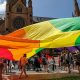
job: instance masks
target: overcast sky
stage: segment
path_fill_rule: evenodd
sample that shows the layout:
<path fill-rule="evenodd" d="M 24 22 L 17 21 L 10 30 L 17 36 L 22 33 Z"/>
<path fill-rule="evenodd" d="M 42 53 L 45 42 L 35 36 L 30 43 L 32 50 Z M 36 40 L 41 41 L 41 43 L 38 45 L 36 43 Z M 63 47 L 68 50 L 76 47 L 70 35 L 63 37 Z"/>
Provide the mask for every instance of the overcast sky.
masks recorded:
<path fill-rule="evenodd" d="M 49 17 L 58 18 L 67 17 L 71 17 L 72 16 L 73 8 L 74 8 L 73 5 L 73 0 L 32 0 L 33 2 L 33 15 L 36 16 Z M 0 0 L 0 14 L 5 12 L 5 7 L 6 3 L 5 0 Z M 80 6 L 80 0 L 78 0 L 79 4 Z"/>

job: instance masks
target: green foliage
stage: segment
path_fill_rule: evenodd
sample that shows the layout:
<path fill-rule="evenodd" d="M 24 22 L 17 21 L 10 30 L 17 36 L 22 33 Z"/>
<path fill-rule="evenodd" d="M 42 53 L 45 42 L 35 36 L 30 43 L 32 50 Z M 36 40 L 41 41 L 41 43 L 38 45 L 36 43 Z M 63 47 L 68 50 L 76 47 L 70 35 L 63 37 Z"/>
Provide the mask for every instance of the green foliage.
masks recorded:
<path fill-rule="evenodd" d="M 60 78 L 50 79 L 51 80 L 80 80 L 80 76 L 71 76 L 69 77 L 64 77 Z"/>

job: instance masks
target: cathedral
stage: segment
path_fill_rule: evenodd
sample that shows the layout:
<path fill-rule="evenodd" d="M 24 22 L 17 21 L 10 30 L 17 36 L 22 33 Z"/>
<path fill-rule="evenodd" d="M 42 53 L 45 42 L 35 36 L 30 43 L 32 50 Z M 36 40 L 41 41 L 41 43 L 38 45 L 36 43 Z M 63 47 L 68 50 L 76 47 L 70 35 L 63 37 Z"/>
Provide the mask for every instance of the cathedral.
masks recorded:
<path fill-rule="evenodd" d="M 16 30 L 23 27 L 24 26 L 29 25 L 33 23 L 32 7 L 32 0 L 28 0 L 27 4 L 26 5 L 26 0 L 7 0 L 6 9 L 5 20 L 1 20 L 0 23 L 1 23 L 0 27 L 1 25 L 0 29 L 1 27 L 0 32 L 2 34 L 6 34 Z"/>
<path fill-rule="evenodd" d="M 34 17 L 33 14 L 32 0 L 7 0 L 6 8 L 5 19 L 1 19 L 0 17 L 0 34 L 7 34 L 14 31 L 27 25 L 33 24 L 34 23 L 43 21 L 52 19 L 50 18 L 38 17 Z M 74 0 L 74 12 L 73 16 L 80 16 L 80 12 L 77 0 Z"/>

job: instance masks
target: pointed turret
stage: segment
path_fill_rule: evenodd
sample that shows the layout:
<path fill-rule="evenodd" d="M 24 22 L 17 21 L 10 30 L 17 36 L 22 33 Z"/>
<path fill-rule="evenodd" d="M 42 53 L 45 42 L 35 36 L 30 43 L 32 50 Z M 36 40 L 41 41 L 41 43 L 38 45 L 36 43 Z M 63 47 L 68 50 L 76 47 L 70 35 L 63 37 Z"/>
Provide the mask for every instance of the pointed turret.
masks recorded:
<path fill-rule="evenodd" d="M 22 2 L 26 7 L 26 0 L 22 0 Z"/>
<path fill-rule="evenodd" d="M 28 3 L 28 7 L 32 7 L 32 0 L 29 0 Z"/>
<path fill-rule="evenodd" d="M 80 14 L 79 8 L 77 0 L 74 0 L 74 16 L 79 16 Z"/>
<path fill-rule="evenodd" d="M 28 0 L 28 11 L 30 19 L 31 24 L 30 22 L 31 25 L 33 22 L 33 15 L 32 4 L 32 0 Z"/>
<path fill-rule="evenodd" d="M 11 8 L 18 0 L 7 0 L 7 4 L 10 5 Z"/>

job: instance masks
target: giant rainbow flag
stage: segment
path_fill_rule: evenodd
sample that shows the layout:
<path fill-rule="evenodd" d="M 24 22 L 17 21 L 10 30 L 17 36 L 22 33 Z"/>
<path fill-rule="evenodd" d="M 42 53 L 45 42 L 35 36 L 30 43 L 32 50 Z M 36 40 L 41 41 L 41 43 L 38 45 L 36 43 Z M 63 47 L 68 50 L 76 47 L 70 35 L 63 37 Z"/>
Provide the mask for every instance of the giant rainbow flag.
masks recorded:
<path fill-rule="evenodd" d="M 44 48 L 56 48 L 65 47 L 76 46 L 80 45 L 80 17 L 75 17 L 73 18 L 54 19 L 52 20 L 42 22 L 35 24 L 27 26 L 18 30 L 7 35 L 0 35 L 0 59 L 1 57 L 6 58 L 12 60 L 19 60 L 20 58 L 20 56 L 21 58 L 23 54 L 26 53 L 28 58 L 34 55 L 35 54 L 36 54 Z"/>

